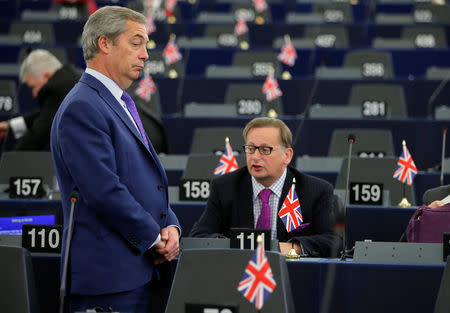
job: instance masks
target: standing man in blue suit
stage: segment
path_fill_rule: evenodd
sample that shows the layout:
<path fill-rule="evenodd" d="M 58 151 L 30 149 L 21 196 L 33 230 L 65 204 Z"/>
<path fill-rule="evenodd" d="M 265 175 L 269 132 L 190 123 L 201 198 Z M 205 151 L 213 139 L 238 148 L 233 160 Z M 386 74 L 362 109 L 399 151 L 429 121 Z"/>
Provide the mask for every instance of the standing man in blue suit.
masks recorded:
<path fill-rule="evenodd" d="M 90 16 L 83 29 L 82 40 L 83 52 L 87 67 L 80 80 L 65 98 L 56 115 L 51 129 L 51 148 L 62 198 L 65 226 L 63 236 L 67 236 L 70 207 L 69 196 L 73 190 L 79 191 L 79 200 L 75 208 L 72 241 L 68 257 L 68 295 L 70 312 L 82 311 L 96 307 L 126 312 L 158 312 L 164 310 L 165 300 L 157 295 L 168 271 L 168 263 L 179 253 L 179 223 L 169 204 L 167 176 L 143 128 L 135 106 L 125 91 L 138 76 L 148 58 L 146 44 L 148 40 L 145 16 L 124 7 L 108 6 L 100 9 Z"/>

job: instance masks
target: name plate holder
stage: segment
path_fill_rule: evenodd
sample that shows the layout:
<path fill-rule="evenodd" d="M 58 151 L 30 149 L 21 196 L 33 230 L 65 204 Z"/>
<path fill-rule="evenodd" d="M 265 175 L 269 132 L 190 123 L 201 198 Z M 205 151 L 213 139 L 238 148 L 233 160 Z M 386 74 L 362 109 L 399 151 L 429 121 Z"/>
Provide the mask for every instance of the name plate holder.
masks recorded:
<path fill-rule="evenodd" d="M 404 264 L 443 264 L 443 243 L 423 243 L 401 242 L 381 242 L 357 241 L 355 244 L 355 249 L 353 261 L 367 263 L 381 263 Z"/>

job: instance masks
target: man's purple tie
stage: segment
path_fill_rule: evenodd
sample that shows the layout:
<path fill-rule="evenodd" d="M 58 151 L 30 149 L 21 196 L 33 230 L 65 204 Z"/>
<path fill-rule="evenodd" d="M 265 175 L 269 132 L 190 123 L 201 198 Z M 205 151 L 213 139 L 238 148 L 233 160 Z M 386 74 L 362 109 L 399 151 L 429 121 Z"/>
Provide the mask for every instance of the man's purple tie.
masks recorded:
<path fill-rule="evenodd" d="M 124 91 L 121 98 L 125 103 L 134 120 L 137 125 L 146 147 L 149 148 L 149 145 L 146 134 L 144 129 L 135 104 L 131 97 Z"/>
<path fill-rule="evenodd" d="M 260 197 L 262 204 L 261 212 L 257 222 L 256 227 L 258 229 L 270 229 L 271 227 L 270 228 L 271 213 L 269 203 L 269 198 L 271 193 L 271 189 L 263 189 L 259 194 L 258 196 Z"/>

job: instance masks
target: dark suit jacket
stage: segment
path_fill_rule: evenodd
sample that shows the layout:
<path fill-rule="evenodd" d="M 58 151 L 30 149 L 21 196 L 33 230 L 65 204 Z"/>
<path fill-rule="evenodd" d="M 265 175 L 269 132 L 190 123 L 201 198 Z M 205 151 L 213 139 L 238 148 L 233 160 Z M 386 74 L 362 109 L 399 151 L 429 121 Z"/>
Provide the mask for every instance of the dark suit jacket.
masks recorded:
<path fill-rule="evenodd" d="M 80 197 L 75 209 L 73 235 L 70 250 L 70 263 L 71 293 L 86 295 L 108 294 L 135 289 L 151 280 L 153 269 L 153 261 L 146 252 L 156 239 L 162 227 L 180 224 L 169 205 L 167 176 L 152 146 L 147 150 L 140 134 L 119 103 L 102 83 L 85 72 L 80 80 L 66 97 L 55 117 L 51 133 L 51 148 L 60 189 L 64 216 L 64 236 L 66 236 L 70 211 L 69 196 L 73 189 L 79 189 Z"/>
<path fill-rule="evenodd" d="M 320 179 L 301 173 L 292 167 L 289 167 L 278 207 L 280 211 L 283 202 L 292 184 L 293 176 L 296 180 L 296 191 L 299 198 L 304 220 L 304 223 L 311 223 L 308 227 L 288 233 L 281 219 L 277 217 L 277 239 L 281 242 L 296 239 L 301 243 L 304 250 L 313 256 L 330 256 L 332 248 L 338 238 L 332 230 L 331 213 L 333 198 L 333 188 L 330 184 Z M 254 228 L 254 223 L 251 176 L 245 166 L 236 171 L 213 179 L 210 188 L 210 196 L 207 202 L 206 208 L 199 220 L 193 227 L 190 235 L 194 237 L 212 237 L 223 236 L 230 237 L 230 228 L 235 227 Z"/>
<path fill-rule="evenodd" d="M 39 109 L 23 117 L 27 126 L 27 131 L 25 135 L 19 139 L 15 147 L 16 150 L 49 150 L 50 136 L 50 131 L 53 119 L 60 105 L 67 94 L 74 86 L 78 81 L 81 75 L 81 72 L 71 66 L 63 66 L 62 68 L 56 71 L 48 81 L 41 89 L 37 95 L 37 101 L 39 105 Z"/>

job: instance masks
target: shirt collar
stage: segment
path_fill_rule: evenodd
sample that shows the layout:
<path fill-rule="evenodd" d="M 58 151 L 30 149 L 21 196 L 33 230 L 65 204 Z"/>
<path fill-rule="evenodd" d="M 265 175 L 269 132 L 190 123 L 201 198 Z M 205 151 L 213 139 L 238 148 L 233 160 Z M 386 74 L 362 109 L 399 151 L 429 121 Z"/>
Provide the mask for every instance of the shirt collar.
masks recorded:
<path fill-rule="evenodd" d="M 286 167 L 279 179 L 272 184 L 268 189 L 272 191 L 274 193 L 279 197 L 281 197 L 282 188 L 281 188 L 284 184 L 287 173 L 287 169 Z M 262 190 L 266 188 L 260 183 L 252 176 L 251 177 L 252 181 L 253 195 L 253 201 L 255 201 L 261 191 Z"/>
<path fill-rule="evenodd" d="M 120 100 L 124 91 L 110 78 L 99 72 L 95 70 L 90 68 L 86 68 L 85 72 L 93 76 L 105 85 L 105 86 L 119 102 L 120 104 Z"/>

